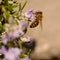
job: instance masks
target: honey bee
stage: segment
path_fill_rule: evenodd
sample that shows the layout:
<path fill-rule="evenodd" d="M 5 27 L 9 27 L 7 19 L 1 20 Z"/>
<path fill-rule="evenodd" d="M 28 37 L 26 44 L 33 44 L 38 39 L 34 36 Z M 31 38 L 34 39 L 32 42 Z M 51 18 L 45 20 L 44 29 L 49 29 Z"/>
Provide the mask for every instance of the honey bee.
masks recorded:
<path fill-rule="evenodd" d="M 39 25 L 37 24 L 40 24 L 42 30 L 42 16 L 43 18 L 42 13 L 41 11 L 38 11 L 34 13 L 35 17 L 35 20 L 31 23 L 30 28 L 34 28 Z"/>

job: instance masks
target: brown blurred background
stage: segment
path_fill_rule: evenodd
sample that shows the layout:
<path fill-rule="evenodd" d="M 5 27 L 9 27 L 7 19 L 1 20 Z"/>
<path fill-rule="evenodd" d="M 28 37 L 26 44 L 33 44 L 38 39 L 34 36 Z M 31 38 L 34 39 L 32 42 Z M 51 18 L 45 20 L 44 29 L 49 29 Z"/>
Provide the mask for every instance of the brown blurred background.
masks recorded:
<path fill-rule="evenodd" d="M 35 40 L 36 42 L 36 46 L 34 51 L 31 55 L 31 57 L 37 60 L 41 59 L 42 58 L 46 59 L 44 58 L 48 59 L 52 57 L 53 56 L 58 56 L 56 57 L 60 58 L 60 0 L 26 0 L 28 1 L 26 7 L 24 8 L 24 12 L 28 11 L 30 9 L 39 10 L 43 12 L 43 28 L 42 32 L 40 26 L 35 27 L 37 28 L 30 29 L 30 27 L 27 34 L 31 37 L 37 39 Z"/>

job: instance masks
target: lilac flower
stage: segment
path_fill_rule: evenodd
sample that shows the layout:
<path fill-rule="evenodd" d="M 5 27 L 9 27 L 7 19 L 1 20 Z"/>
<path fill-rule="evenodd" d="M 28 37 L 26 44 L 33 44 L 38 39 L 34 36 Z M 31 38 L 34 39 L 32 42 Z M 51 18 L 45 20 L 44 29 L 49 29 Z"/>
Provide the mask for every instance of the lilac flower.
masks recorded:
<path fill-rule="evenodd" d="M 16 31 L 10 32 L 8 32 L 3 35 L 2 36 L 2 42 L 6 45 L 8 41 L 12 40 L 13 39 L 18 38 L 20 36 L 18 31 L 14 30 Z M 20 32 L 21 34 L 21 31 Z"/>
<path fill-rule="evenodd" d="M 4 46 L 2 46 L 2 48 L 0 50 L 0 54 L 4 54 L 6 51 L 6 50 Z"/>
<path fill-rule="evenodd" d="M 18 48 L 9 48 L 9 50 L 5 53 L 4 54 L 4 58 L 7 60 L 18 60 L 19 58 L 19 56 L 21 53 L 23 51 Z"/>
<path fill-rule="evenodd" d="M 22 50 L 18 48 L 9 48 L 7 51 L 4 47 L 4 50 L 2 47 L 1 51 L 3 55 L 4 53 L 4 59 L 7 60 L 20 60 L 19 56 L 22 52 Z"/>
<path fill-rule="evenodd" d="M 23 30 L 28 27 L 28 24 L 26 22 L 22 21 L 20 21 L 19 26 L 18 24 L 17 30 L 21 36 L 22 35 L 24 34 L 24 31 Z"/>
<path fill-rule="evenodd" d="M 31 19 L 31 22 L 34 18 L 33 11 L 33 9 L 29 10 L 29 11 L 25 13 L 25 16 L 30 19 Z"/>
<path fill-rule="evenodd" d="M 4 44 L 8 44 L 6 43 L 11 40 L 22 36 L 23 34 L 24 36 L 24 31 L 23 30 L 28 27 L 28 24 L 26 22 L 22 21 L 18 23 L 20 24 L 15 26 L 14 26 L 12 30 L 10 30 L 6 31 L 6 33 L 2 35 L 2 41 Z M 11 27 L 10 26 L 10 28 L 11 28 Z"/>
<path fill-rule="evenodd" d="M 8 34 L 11 35 L 11 38 L 14 39 L 19 37 L 20 36 L 18 31 L 16 30 L 13 31 Z M 22 35 L 21 31 L 20 32 Z"/>
<path fill-rule="evenodd" d="M 24 42 L 29 42 L 33 40 L 28 36 L 24 37 L 21 37 L 21 40 Z"/>
<path fill-rule="evenodd" d="M 11 32 L 12 38 L 17 38 L 22 36 L 23 34 L 24 36 L 24 31 L 23 30 L 28 27 L 28 24 L 26 22 L 22 21 L 21 21 L 18 23 L 20 24 L 15 27 L 14 25 L 15 29 Z"/>
<path fill-rule="evenodd" d="M 28 26 L 28 24 L 24 21 L 20 21 L 19 26 L 18 27 L 22 29 L 25 28 L 29 27 Z"/>
<path fill-rule="evenodd" d="M 13 53 L 15 53 L 13 54 L 17 56 L 21 55 L 22 50 L 18 48 L 9 48 L 9 52 L 10 51 Z"/>
<path fill-rule="evenodd" d="M 10 40 L 10 36 L 8 36 L 8 34 L 4 34 L 3 36 L 2 34 L 2 41 L 4 44 L 8 44 L 6 43 Z"/>

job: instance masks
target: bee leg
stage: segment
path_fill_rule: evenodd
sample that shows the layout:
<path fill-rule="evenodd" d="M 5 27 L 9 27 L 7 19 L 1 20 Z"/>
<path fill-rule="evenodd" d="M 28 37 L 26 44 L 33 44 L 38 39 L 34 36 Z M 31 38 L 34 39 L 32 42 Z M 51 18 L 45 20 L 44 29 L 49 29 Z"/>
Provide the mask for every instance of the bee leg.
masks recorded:
<path fill-rule="evenodd" d="M 39 21 L 41 29 L 42 31 L 42 21 Z"/>

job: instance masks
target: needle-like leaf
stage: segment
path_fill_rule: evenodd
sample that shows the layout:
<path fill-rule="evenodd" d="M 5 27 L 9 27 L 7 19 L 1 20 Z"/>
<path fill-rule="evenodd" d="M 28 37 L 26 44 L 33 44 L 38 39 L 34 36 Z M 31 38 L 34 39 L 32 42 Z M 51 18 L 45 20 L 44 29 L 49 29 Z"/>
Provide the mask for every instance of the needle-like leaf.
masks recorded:
<path fill-rule="evenodd" d="M 26 0 L 21 9 L 22 10 L 23 10 L 27 2 Z"/>

